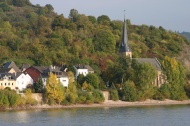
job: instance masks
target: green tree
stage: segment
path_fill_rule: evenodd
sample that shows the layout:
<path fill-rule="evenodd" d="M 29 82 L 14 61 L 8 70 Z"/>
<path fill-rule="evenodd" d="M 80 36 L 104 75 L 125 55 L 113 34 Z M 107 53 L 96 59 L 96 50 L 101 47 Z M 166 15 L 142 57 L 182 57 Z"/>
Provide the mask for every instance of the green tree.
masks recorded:
<path fill-rule="evenodd" d="M 187 98 L 184 88 L 185 82 L 185 78 L 184 69 L 181 64 L 182 63 L 177 62 L 176 59 L 172 58 L 170 58 L 166 56 L 163 61 L 162 64 L 163 69 L 164 73 L 166 76 L 166 84 L 167 82 L 170 86 L 169 87 L 171 99 L 178 100 L 182 100 Z"/>
<path fill-rule="evenodd" d="M 54 74 L 50 72 L 49 76 L 46 83 L 46 94 L 48 99 L 51 104 L 57 103 L 58 104 L 62 103 L 60 102 L 63 101 L 65 96 L 64 97 L 64 92 L 63 88 L 64 89 L 60 82 L 57 79 L 56 75 L 54 75 Z"/>
<path fill-rule="evenodd" d="M 102 92 L 99 90 L 97 89 L 93 91 L 92 94 L 92 95 L 94 99 L 94 103 L 100 103 L 104 102 L 105 99 Z"/>
<path fill-rule="evenodd" d="M 95 42 L 94 42 L 96 52 L 97 51 L 101 51 L 107 53 L 114 53 L 115 51 L 116 42 L 115 38 L 113 34 L 110 30 L 102 29 L 100 30 L 99 30 L 95 38 Z"/>
<path fill-rule="evenodd" d="M 96 17 L 92 16 L 88 16 L 90 22 L 93 24 L 97 23 Z"/>
<path fill-rule="evenodd" d="M 53 6 L 51 4 L 47 4 L 44 6 L 48 8 L 48 13 L 55 11 L 54 10 Z"/>
<path fill-rule="evenodd" d="M 119 99 L 119 97 L 118 92 L 114 84 L 112 82 L 111 89 L 109 91 L 110 95 L 110 99 L 114 101 L 120 100 Z"/>
<path fill-rule="evenodd" d="M 77 103 L 78 98 L 78 94 L 76 84 L 74 83 L 70 83 L 67 89 L 66 94 L 67 94 L 66 98 L 68 101 L 68 102 L 73 104 Z"/>
<path fill-rule="evenodd" d="M 97 20 L 99 24 L 105 25 L 109 25 L 111 21 L 109 17 L 106 15 L 102 15 L 98 17 Z"/>
<path fill-rule="evenodd" d="M 82 85 L 82 90 L 89 92 L 94 90 L 94 87 L 93 86 L 89 84 L 85 81 Z"/>
<path fill-rule="evenodd" d="M 9 104 L 8 98 L 4 91 L 0 90 L 0 108 L 6 108 L 10 105 Z"/>
<path fill-rule="evenodd" d="M 69 18 L 70 18 L 72 22 L 76 22 L 78 18 L 79 14 L 77 10 L 75 9 L 71 9 L 70 11 Z"/>
<path fill-rule="evenodd" d="M 85 78 L 85 81 L 91 85 L 96 89 L 100 88 L 99 87 L 100 81 L 99 77 L 95 74 L 87 74 Z"/>
<path fill-rule="evenodd" d="M 44 85 L 43 82 L 41 74 L 38 79 L 38 82 L 34 84 L 34 88 L 36 93 L 41 93 L 43 90 Z"/>
<path fill-rule="evenodd" d="M 129 102 L 133 101 L 136 101 L 137 99 L 137 94 L 136 87 L 134 83 L 135 82 L 129 81 L 125 82 L 123 85 L 122 92 L 123 96 L 122 94 L 122 100 L 127 101 L 131 101 Z"/>
<path fill-rule="evenodd" d="M 7 91 L 7 94 L 10 107 L 17 107 L 18 106 L 20 102 L 20 98 L 19 94 L 18 94 L 14 91 L 10 90 L 12 91 Z"/>
<path fill-rule="evenodd" d="M 137 64 L 133 64 L 134 74 L 132 77 L 136 86 L 138 86 L 136 87 L 141 89 L 145 88 L 149 88 L 150 84 L 151 86 L 153 81 L 154 83 L 154 79 L 155 80 L 157 76 L 157 72 L 156 70 L 151 64 L 143 63 L 142 64 L 136 63 Z"/>
<path fill-rule="evenodd" d="M 84 81 L 85 77 L 83 74 L 79 74 L 77 78 L 77 83 L 81 85 L 83 84 L 85 80 Z"/>

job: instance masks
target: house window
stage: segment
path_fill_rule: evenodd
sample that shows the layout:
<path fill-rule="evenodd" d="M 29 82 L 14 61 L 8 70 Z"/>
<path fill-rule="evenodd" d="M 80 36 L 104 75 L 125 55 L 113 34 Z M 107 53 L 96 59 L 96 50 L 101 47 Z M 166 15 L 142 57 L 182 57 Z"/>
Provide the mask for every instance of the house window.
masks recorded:
<path fill-rule="evenodd" d="M 66 80 L 61 80 L 64 82 L 66 82 Z"/>
<path fill-rule="evenodd" d="M 13 83 L 12 84 L 13 86 Z"/>
<path fill-rule="evenodd" d="M 10 85 L 10 83 L 7 84 Z"/>
<path fill-rule="evenodd" d="M 6 87 L 6 82 L 5 85 Z"/>

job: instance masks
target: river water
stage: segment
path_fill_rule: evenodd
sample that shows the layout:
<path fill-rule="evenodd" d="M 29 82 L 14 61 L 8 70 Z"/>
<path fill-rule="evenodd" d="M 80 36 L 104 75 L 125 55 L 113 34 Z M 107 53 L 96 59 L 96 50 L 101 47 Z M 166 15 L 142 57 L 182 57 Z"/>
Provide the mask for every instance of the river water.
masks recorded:
<path fill-rule="evenodd" d="M 97 108 L 79 108 L 61 109 L 41 110 L 34 110 L 12 111 L 0 111 L 0 126 L 190 126 L 190 105 L 173 105 L 171 106 L 154 106 L 132 107 L 118 107 L 111 108 L 107 107 Z"/>

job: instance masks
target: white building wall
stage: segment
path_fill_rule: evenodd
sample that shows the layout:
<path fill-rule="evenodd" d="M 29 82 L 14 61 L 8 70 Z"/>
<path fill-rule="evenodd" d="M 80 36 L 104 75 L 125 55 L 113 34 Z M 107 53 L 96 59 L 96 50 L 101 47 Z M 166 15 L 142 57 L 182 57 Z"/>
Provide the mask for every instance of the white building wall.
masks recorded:
<path fill-rule="evenodd" d="M 68 87 L 69 81 L 68 77 L 60 77 L 62 78 L 56 78 L 59 79 L 59 80 L 64 87 Z M 43 83 L 44 85 L 44 89 L 46 86 L 47 78 L 42 78 Z"/>
<path fill-rule="evenodd" d="M 88 73 L 88 69 L 76 69 L 75 67 L 76 72 L 75 76 L 76 80 L 79 74 L 83 74 L 85 77 Z"/>
<path fill-rule="evenodd" d="M 60 78 L 59 78 L 61 83 L 64 87 L 68 87 L 69 81 L 68 77 L 62 77 Z"/>
<path fill-rule="evenodd" d="M 32 84 L 33 86 L 33 79 L 27 74 L 22 73 L 16 80 L 16 87 L 18 87 L 19 91 L 23 91 L 25 88 L 26 90 L 26 88 L 28 84 Z"/>

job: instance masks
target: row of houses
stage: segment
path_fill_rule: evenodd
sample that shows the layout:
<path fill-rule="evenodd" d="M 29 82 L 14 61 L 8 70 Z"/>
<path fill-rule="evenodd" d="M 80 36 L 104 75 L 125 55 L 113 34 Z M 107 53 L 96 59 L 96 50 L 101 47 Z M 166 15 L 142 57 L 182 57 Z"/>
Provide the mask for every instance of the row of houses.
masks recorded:
<path fill-rule="evenodd" d="M 47 79 L 48 77 L 50 72 L 56 75 L 58 80 L 59 80 L 64 87 L 68 87 L 69 83 L 69 79 L 67 71 L 66 72 L 67 68 L 66 67 L 50 66 L 31 66 L 28 64 L 23 64 L 19 69 L 14 62 L 6 62 L 0 69 L 0 89 L 3 89 L 7 87 L 11 88 L 12 90 L 21 91 L 25 90 L 26 88 L 34 85 L 34 83 L 38 83 L 38 80 L 41 75 L 42 79 L 45 89 Z M 82 65 L 78 64 L 79 65 L 74 65 L 76 72 L 75 79 L 79 74 L 83 74 L 85 76 L 89 73 L 94 73 L 94 71 L 90 66 L 86 65 Z"/>

